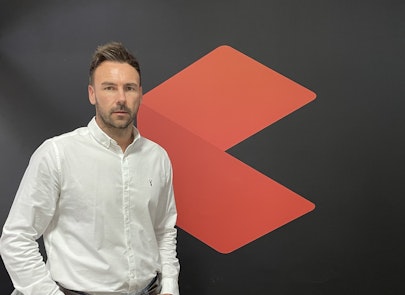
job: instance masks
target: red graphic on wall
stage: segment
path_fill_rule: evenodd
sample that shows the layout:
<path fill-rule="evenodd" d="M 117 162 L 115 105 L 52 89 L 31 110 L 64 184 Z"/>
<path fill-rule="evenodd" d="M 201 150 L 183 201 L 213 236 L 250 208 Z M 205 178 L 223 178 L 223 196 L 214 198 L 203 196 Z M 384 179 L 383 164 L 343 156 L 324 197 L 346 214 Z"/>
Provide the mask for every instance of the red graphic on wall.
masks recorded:
<path fill-rule="evenodd" d="M 221 253 L 229 253 L 305 214 L 314 209 L 314 204 L 227 153 L 228 149 L 315 99 L 316 95 L 311 91 L 236 50 L 228 46 L 221 46 L 211 52 L 152 90 L 145 94 L 138 118 L 138 125 L 143 135 L 161 144 L 168 152 L 172 161 L 174 172 L 174 186 L 178 211 L 178 226 L 193 236 Z"/>

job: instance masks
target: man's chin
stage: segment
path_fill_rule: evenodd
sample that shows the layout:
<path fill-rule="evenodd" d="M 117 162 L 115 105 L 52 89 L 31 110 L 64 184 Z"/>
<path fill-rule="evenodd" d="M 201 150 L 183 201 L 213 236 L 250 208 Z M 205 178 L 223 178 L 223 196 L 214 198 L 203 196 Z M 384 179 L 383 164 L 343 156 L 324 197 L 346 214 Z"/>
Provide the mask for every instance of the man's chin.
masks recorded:
<path fill-rule="evenodd" d="M 127 127 L 133 124 L 133 120 L 115 120 L 112 125 L 114 127 L 118 129 L 124 129 L 129 128 Z"/>
<path fill-rule="evenodd" d="M 102 121 L 104 126 L 111 129 L 111 128 L 116 129 L 124 130 L 125 129 L 129 127 L 127 126 L 133 125 L 134 121 L 134 120 L 127 117 L 128 118 L 112 118 L 111 116 L 107 118 L 103 117 L 100 117 L 101 121 Z"/>

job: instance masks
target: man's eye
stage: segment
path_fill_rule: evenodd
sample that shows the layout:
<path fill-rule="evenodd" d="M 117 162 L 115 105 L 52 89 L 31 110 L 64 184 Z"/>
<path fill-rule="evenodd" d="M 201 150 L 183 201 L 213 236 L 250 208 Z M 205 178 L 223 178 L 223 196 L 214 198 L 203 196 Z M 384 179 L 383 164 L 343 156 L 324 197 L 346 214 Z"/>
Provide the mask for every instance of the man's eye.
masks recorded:
<path fill-rule="evenodd" d="M 110 86 L 107 86 L 103 89 L 107 90 L 111 91 L 109 90 L 114 90 L 114 87 Z"/>

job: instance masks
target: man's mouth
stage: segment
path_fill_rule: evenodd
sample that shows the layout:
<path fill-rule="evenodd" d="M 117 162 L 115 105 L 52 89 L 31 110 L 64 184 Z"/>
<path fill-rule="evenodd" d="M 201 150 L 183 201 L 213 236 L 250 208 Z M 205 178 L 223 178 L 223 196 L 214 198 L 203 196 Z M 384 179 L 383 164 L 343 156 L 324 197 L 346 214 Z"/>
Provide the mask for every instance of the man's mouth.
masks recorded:
<path fill-rule="evenodd" d="M 119 110 L 117 111 L 113 111 L 114 114 L 128 114 L 129 112 L 123 110 Z"/>

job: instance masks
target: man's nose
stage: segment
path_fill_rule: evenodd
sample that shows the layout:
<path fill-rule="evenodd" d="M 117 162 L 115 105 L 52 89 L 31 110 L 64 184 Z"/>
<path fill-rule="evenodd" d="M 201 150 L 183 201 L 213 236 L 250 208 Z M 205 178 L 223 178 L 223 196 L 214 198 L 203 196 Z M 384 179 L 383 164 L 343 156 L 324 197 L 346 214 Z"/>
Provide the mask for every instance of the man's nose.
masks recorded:
<path fill-rule="evenodd" d="M 120 104 L 122 104 L 126 102 L 126 94 L 124 90 L 125 89 L 119 89 L 118 91 L 117 102 Z"/>

